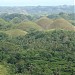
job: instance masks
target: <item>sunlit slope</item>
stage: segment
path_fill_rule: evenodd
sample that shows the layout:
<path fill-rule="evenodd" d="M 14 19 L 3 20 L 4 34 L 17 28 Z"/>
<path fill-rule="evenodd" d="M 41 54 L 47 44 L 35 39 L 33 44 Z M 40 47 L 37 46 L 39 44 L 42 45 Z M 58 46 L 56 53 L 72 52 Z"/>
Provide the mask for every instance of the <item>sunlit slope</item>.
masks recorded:
<path fill-rule="evenodd" d="M 66 20 L 62 18 L 60 19 L 58 19 L 54 20 L 54 21 L 50 26 L 49 28 L 52 29 L 61 29 L 70 30 L 74 30 L 74 26 L 69 22 Z"/>
<path fill-rule="evenodd" d="M 50 25 L 51 23 L 52 25 L 53 20 L 46 17 L 42 17 L 44 18 L 40 18 L 36 23 L 45 29 L 49 29 Z"/>
<path fill-rule="evenodd" d="M 27 32 L 19 29 L 10 29 L 12 30 L 5 31 L 5 33 L 12 37 L 18 36 L 22 36 L 27 34 Z"/>
<path fill-rule="evenodd" d="M 43 30 L 43 28 L 38 25 L 34 22 L 30 21 L 26 21 L 28 22 L 23 22 L 15 26 L 15 28 L 27 31 L 28 32 L 33 29 L 36 30 Z"/>
<path fill-rule="evenodd" d="M 8 75 L 8 72 L 6 67 L 2 65 L 0 65 L 0 75 Z"/>

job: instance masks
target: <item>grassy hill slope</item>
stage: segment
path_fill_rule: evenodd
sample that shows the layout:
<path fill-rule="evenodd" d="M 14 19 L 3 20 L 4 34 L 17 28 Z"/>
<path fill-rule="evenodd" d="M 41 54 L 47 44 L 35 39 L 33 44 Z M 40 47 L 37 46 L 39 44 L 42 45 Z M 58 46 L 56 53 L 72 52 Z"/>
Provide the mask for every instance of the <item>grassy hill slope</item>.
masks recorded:
<path fill-rule="evenodd" d="M 15 28 L 27 31 L 28 32 L 32 30 L 42 30 L 44 29 L 35 23 L 30 21 L 26 22 L 23 22 L 15 26 Z"/>
<path fill-rule="evenodd" d="M 49 28 L 52 29 L 61 29 L 70 30 L 74 30 L 74 26 L 69 22 L 66 20 L 62 18 L 60 19 L 55 19 L 53 23 L 51 24 Z"/>
<path fill-rule="evenodd" d="M 5 31 L 5 33 L 12 37 L 21 36 L 23 36 L 27 34 L 27 32 L 19 29 L 10 29 L 12 30 Z"/>
<path fill-rule="evenodd" d="M 45 29 L 49 29 L 50 24 L 54 21 L 48 18 L 44 17 L 42 18 L 40 18 L 36 23 Z"/>

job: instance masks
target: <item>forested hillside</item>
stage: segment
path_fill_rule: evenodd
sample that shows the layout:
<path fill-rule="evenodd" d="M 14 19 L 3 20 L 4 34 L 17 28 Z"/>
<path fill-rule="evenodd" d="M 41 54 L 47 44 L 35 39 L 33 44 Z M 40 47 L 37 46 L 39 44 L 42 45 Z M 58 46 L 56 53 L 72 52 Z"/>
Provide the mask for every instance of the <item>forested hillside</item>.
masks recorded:
<path fill-rule="evenodd" d="M 73 31 L 54 30 L 52 31 L 43 31 L 33 32 L 28 34 L 24 36 L 15 37 L 14 39 L 14 37 L 10 39 L 10 37 L 7 37 L 9 36 L 3 33 L 0 33 L 0 64 L 6 66 L 6 69 L 9 74 L 7 75 L 17 75 L 15 74 L 20 75 L 57 75 L 55 74 L 60 75 L 74 75 L 75 73 L 75 32 Z M 2 74 L 5 75 L 7 74 Z M 9 71 L 10 69 L 10 73 Z"/>
<path fill-rule="evenodd" d="M 11 9 L 8 7 L 3 8 L 5 7 L 0 7 L 1 11 L 0 9 L 0 75 L 75 75 L 75 17 L 75 13 L 73 13 L 73 8 L 71 5 L 70 7 L 66 6 L 61 6 L 59 9 L 57 6 L 56 8 L 54 7 L 48 8 L 50 7 L 43 7 L 37 6 L 39 7 L 28 7 L 24 8 L 16 7 Z M 53 11 L 52 12 L 52 13 L 49 13 L 51 9 L 58 9 Z M 19 14 L 20 9 L 22 10 L 26 9 L 24 12 L 22 11 Z M 56 11 L 60 9 L 62 9 L 59 11 L 58 12 Z M 62 11 L 61 10 L 63 10 L 66 9 L 64 12 Z M 34 8 L 36 11 L 36 12 L 33 10 Z M 46 11 L 47 11 L 47 13 L 43 13 Z M 4 9 L 8 9 L 9 10 L 4 10 Z M 8 11 L 7 12 L 7 13 L 4 12 Z M 54 11 L 56 13 L 53 13 Z M 46 8 L 45 10 L 43 9 Z M 41 13 L 38 12 L 40 11 Z"/>

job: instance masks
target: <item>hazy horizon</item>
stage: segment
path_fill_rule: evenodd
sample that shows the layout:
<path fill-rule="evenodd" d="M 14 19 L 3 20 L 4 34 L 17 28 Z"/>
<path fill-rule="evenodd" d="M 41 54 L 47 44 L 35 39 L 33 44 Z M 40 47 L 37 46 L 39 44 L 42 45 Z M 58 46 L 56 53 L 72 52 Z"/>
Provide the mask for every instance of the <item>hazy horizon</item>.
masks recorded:
<path fill-rule="evenodd" d="M 52 0 L 54 1 L 50 0 L 44 0 L 46 1 L 40 0 L 25 0 L 27 1 L 23 0 L 3 0 L 1 1 L 0 2 L 0 6 L 53 6 L 66 5 L 75 5 L 75 0 L 61 0 L 63 1 L 59 0 Z"/>

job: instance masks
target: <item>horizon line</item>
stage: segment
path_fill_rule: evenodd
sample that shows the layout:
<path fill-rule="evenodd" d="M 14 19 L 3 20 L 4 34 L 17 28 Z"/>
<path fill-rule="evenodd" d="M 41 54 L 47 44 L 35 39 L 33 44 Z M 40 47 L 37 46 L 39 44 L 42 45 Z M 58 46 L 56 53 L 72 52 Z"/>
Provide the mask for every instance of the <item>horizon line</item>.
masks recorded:
<path fill-rule="evenodd" d="M 64 5 L 25 5 L 27 6 L 23 5 L 12 5 L 14 6 L 10 5 L 8 5 L 4 6 L 6 5 L 1 5 L 0 7 L 23 7 L 30 6 L 28 7 L 33 6 L 40 6 L 38 7 L 45 6 L 75 6 L 75 5 L 66 5 L 62 4 Z"/>

